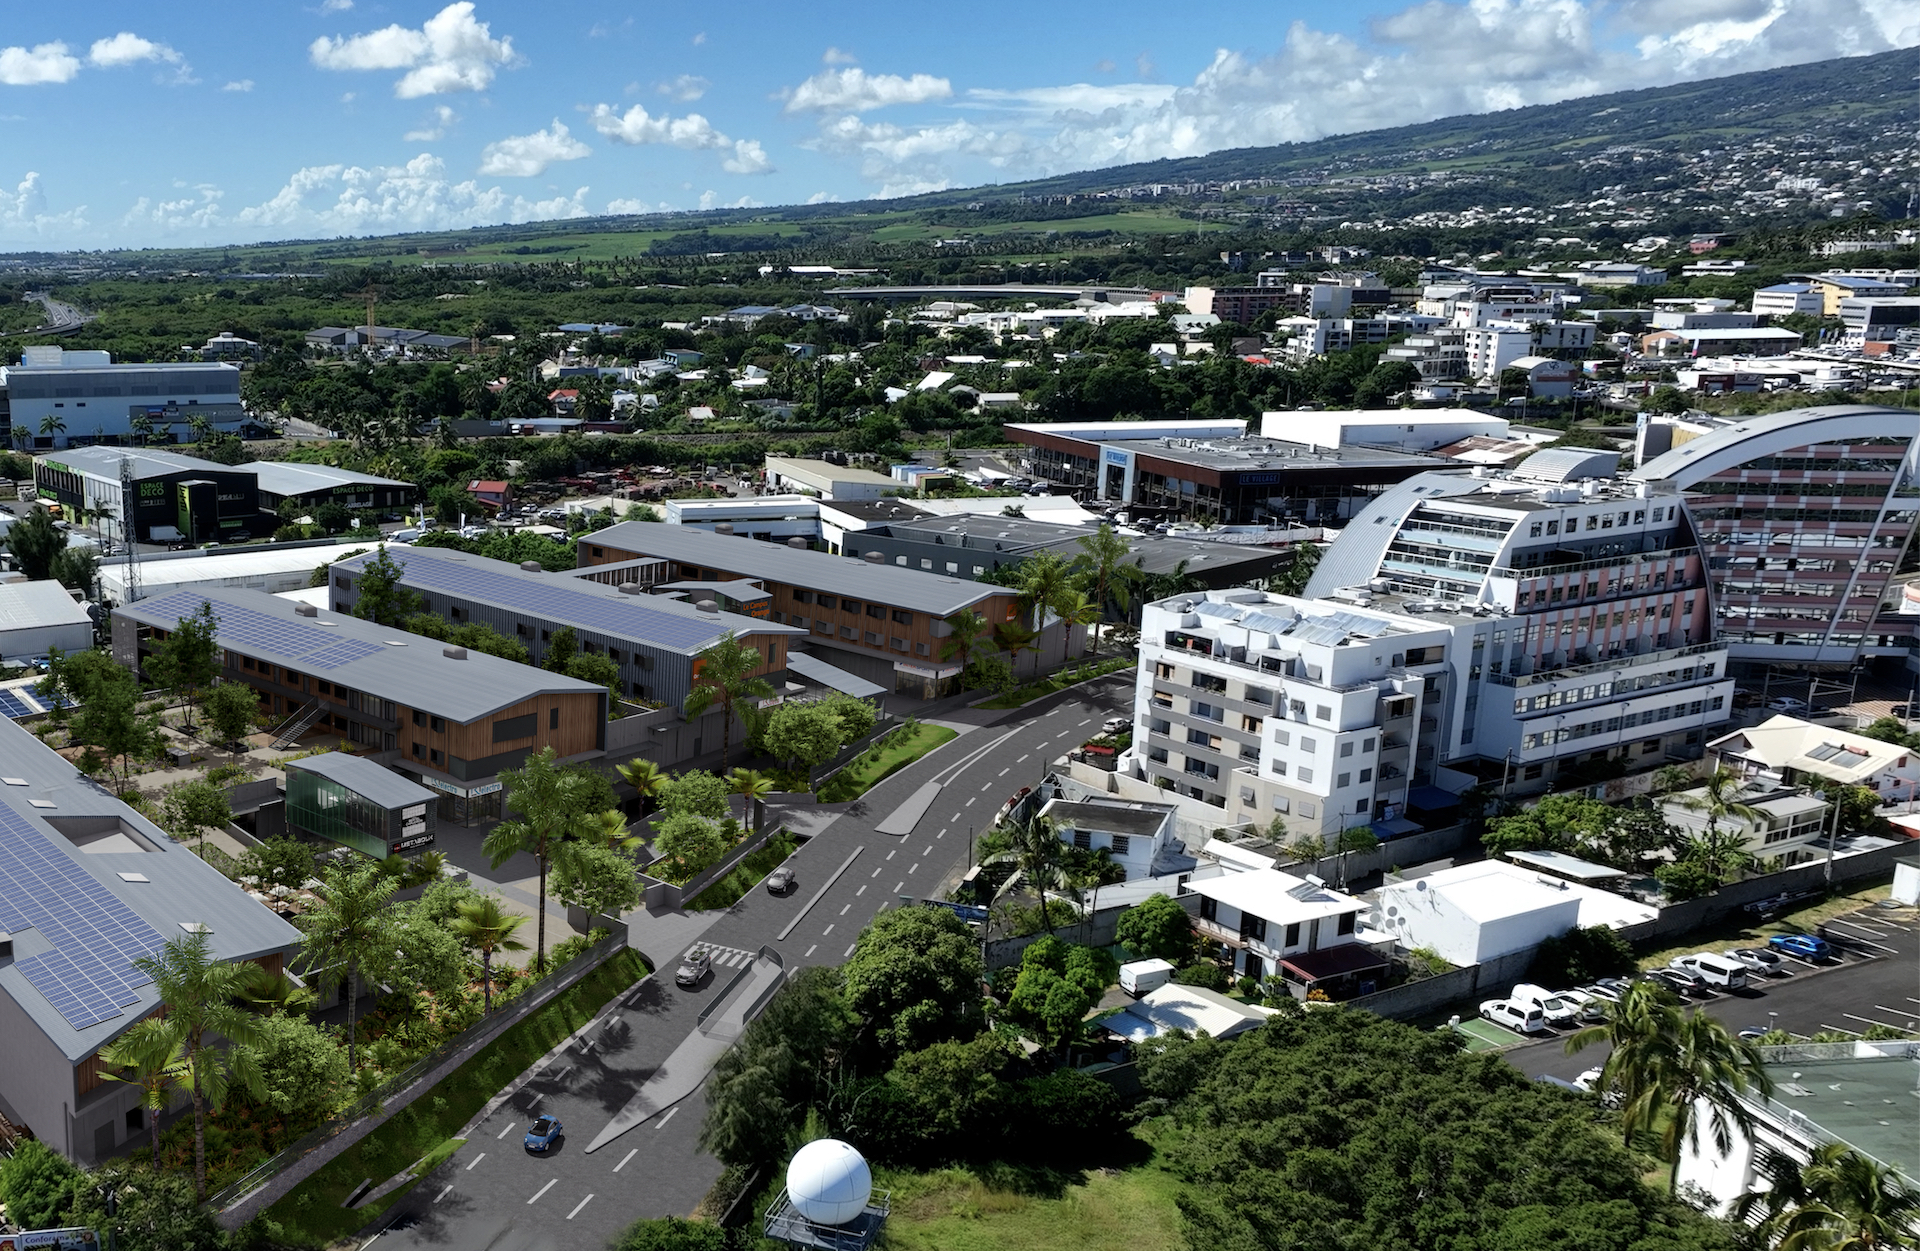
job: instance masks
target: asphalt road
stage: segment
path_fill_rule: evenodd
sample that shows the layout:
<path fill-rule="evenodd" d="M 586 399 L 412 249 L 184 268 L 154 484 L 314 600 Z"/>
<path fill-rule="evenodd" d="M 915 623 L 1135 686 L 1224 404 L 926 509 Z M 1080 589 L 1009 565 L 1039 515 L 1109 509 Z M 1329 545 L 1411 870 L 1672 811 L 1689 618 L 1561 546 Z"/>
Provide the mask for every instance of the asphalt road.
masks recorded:
<path fill-rule="evenodd" d="M 723 967 L 692 991 L 673 987 L 670 974 L 682 951 L 647 951 L 643 953 L 662 968 L 614 1006 L 605 1031 L 596 1023 L 584 1047 L 572 1047 L 482 1124 L 452 1160 L 410 1192 L 370 1251 L 433 1248 L 514 1251 L 603 1245 L 634 1219 L 691 1212 L 722 1171 L 718 1162 L 698 1151 L 696 1140 L 705 1109 L 701 1091 L 590 1155 L 583 1149 L 695 1026 L 697 1016 L 725 989 L 733 969 Z M 860 806 L 827 825 L 789 861 L 798 882 L 784 897 L 754 890 L 703 934 L 699 942 L 735 960 L 766 945 L 778 952 L 788 968 L 843 962 L 867 921 L 905 896 L 936 896 L 970 864 L 968 830 L 983 831 L 1007 799 L 1041 779 L 1049 763 L 1096 731 L 1102 720 L 1131 706 L 1132 677 L 1125 673 L 1048 697 L 999 725 L 979 725 L 875 787 Z M 910 834 L 890 835 L 875 828 L 930 781 L 942 788 Z M 546 1157 L 533 1157 L 519 1145 L 527 1126 L 538 1113 L 560 1116 L 568 1136 Z M 963 722 L 984 719 L 964 711 L 949 719 Z"/>

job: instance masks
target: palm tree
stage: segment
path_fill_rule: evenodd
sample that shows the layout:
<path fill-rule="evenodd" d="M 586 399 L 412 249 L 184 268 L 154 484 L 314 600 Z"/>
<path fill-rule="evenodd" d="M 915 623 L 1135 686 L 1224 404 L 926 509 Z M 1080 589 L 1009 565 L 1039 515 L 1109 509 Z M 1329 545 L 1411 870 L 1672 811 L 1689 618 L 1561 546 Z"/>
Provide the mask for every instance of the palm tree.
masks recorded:
<path fill-rule="evenodd" d="M 247 1006 L 266 1015 L 303 1015 L 315 1006 L 318 997 L 312 990 L 299 984 L 288 973 L 274 973 L 259 965 L 251 965 L 248 983 L 240 997 Z"/>
<path fill-rule="evenodd" d="M 749 804 L 752 818 L 751 833 L 757 835 L 764 823 L 764 796 L 772 792 L 775 786 L 773 778 L 764 773 L 744 768 L 736 768 L 725 778 L 730 792 L 741 795 Z"/>
<path fill-rule="evenodd" d="M 62 417 L 50 413 L 41 419 L 38 429 L 41 436 L 50 438 L 56 434 L 65 434 L 67 427 Z"/>
<path fill-rule="evenodd" d="M 1094 535 L 1083 537 L 1077 541 L 1081 550 L 1071 561 L 1071 571 L 1089 585 L 1093 601 L 1104 618 L 1110 604 L 1119 609 L 1119 616 L 1124 620 L 1130 610 L 1133 593 L 1144 581 L 1143 559 L 1136 557 L 1133 563 L 1126 563 L 1132 551 L 1128 543 L 1109 524 L 1102 524 Z M 1090 650 L 1097 653 L 1098 632 L 1096 627 Z"/>
<path fill-rule="evenodd" d="M 1682 789 L 1690 785 L 1694 779 L 1693 771 L 1687 766 L 1680 764 L 1670 764 L 1655 771 L 1652 780 L 1652 790 L 1659 795 Z"/>
<path fill-rule="evenodd" d="M 982 863 L 1014 863 L 1040 899 L 1041 914 L 1050 934 L 1054 931 L 1051 912 L 1047 905 L 1046 891 L 1068 885 L 1063 865 L 1063 851 L 1054 822 L 1049 818 L 1037 815 L 1010 824 L 1011 845 L 1009 850 L 987 857 Z"/>
<path fill-rule="evenodd" d="M 344 982 L 348 999 L 347 1036 L 350 1075 L 356 1070 L 356 1031 L 358 972 L 361 965 L 389 945 L 385 909 L 399 886 L 398 878 L 380 872 L 377 862 L 368 861 L 353 867 L 338 867 L 328 874 L 319 892 L 320 903 L 297 919 L 303 932 L 302 953 L 322 985 L 331 988 Z"/>
<path fill-rule="evenodd" d="M 523 819 L 501 823 L 483 839 L 482 849 L 496 869 L 520 851 L 535 855 L 539 868 L 536 968 L 545 967 L 545 888 L 553 857 L 568 840 L 593 840 L 599 827 L 588 778 L 555 765 L 555 750 L 550 746 L 528 759 L 522 769 L 502 771 L 508 810 L 520 813 Z"/>
<path fill-rule="evenodd" d="M 1066 562 L 1055 552 L 1043 551 L 1024 561 L 1019 573 L 1018 592 L 1032 614 L 1032 627 L 1037 634 L 1043 630 L 1046 611 L 1053 609 L 1069 586 L 1069 569 Z"/>
<path fill-rule="evenodd" d="M 970 610 L 963 610 L 943 618 L 949 632 L 940 647 L 940 660 L 958 660 L 963 666 L 970 663 L 976 650 L 981 646 L 988 633 L 988 625 L 981 615 Z"/>
<path fill-rule="evenodd" d="M 644 840 L 630 830 L 624 814 L 618 809 L 609 809 L 591 815 L 586 822 L 588 829 L 587 840 L 612 850 L 621 851 L 631 851 L 641 846 Z"/>
<path fill-rule="evenodd" d="M 526 951 L 526 945 L 515 937 L 516 931 L 526 923 L 527 917 L 504 913 L 497 896 L 487 895 L 463 901 L 457 905 L 458 915 L 447 923 L 448 930 L 470 948 L 481 953 L 483 965 L 484 1012 L 491 1014 L 491 965 L 494 952 Z"/>
<path fill-rule="evenodd" d="M 629 762 L 616 766 L 615 771 L 621 779 L 634 788 L 642 804 L 642 815 L 655 800 L 669 777 L 657 762 L 643 758 L 637 758 Z"/>
<path fill-rule="evenodd" d="M 1722 819 L 1735 818 L 1748 823 L 1757 822 L 1763 816 L 1757 809 L 1740 801 L 1739 797 L 1746 781 L 1732 770 L 1720 768 L 1707 778 L 1699 793 L 1675 795 L 1674 799 L 1682 808 L 1706 814 L 1708 838 L 1713 838 Z"/>
<path fill-rule="evenodd" d="M 232 1002 L 243 993 L 249 975 L 244 965 L 215 960 L 209 949 L 209 935 L 203 930 L 169 941 L 158 953 L 135 960 L 133 966 L 153 980 L 168 1014 L 163 1018 L 168 1035 L 181 1050 L 188 1072 L 195 1122 L 195 1177 L 197 1198 L 206 1200 L 205 1118 L 223 1102 L 231 1081 L 238 1081 L 253 1098 L 264 1098 L 264 1085 L 252 1049 L 261 1040 L 256 1018 Z M 210 1040 L 217 1035 L 232 1044 L 223 1050 Z"/>
<path fill-rule="evenodd" d="M 1783 1251 L 1876 1251 L 1880 1248 L 1912 1248 L 1920 1245 L 1920 1194 L 1899 1173 L 1837 1142 L 1815 1146 L 1806 1165 L 1774 1149 L 1764 1152 L 1756 1170 L 1769 1183 L 1764 1191 L 1746 1193 L 1734 1202 L 1730 1216 L 1738 1223 L 1756 1225 L 1757 1243 Z"/>
<path fill-rule="evenodd" d="M 717 704 L 723 709 L 723 736 L 721 768 L 726 769 L 730 753 L 731 733 L 738 706 L 747 702 L 772 697 L 774 689 L 763 679 L 752 675 L 765 661 L 758 649 L 737 640 L 730 629 L 717 641 L 695 655 L 694 688 L 685 700 L 684 711 L 688 719 L 696 718 Z"/>
<path fill-rule="evenodd" d="M 155 425 L 151 418 L 143 413 L 130 418 L 129 431 L 137 440 L 139 446 L 144 447 L 150 442 L 155 432 Z"/>
<path fill-rule="evenodd" d="M 157 1172 L 159 1168 L 159 1118 L 172 1101 L 172 1093 L 189 1075 L 179 1041 L 163 1018 L 149 1017 L 139 1022 L 99 1052 L 99 1077 L 136 1086 L 140 1089 L 140 1105 L 148 1114 L 152 1162 Z"/>
<path fill-rule="evenodd" d="M 1093 626 L 1097 635 L 1097 626 L 1102 614 L 1100 607 L 1079 590 L 1069 587 L 1061 595 L 1052 606 L 1054 612 L 1061 620 L 1063 636 L 1062 667 L 1066 664 L 1072 629 L 1077 626 Z"/>
<path fill-rule="evenodd" d="M 203 414 L 195 413 L 188 419 L 188 427 L 193 436 L 196 443 L 204 443 L 214 434 L 214 427 L 210 418 Z"/>
<path fill-rule="evenodd" d="M 993 628 L 993 638 L 996 649 L 1010 656 L 1010 663 L 1017 667 L 1017 659 L 1021 651 L 1035 647 L 1039 634 L 1015 618 L 996 624 Z"/>

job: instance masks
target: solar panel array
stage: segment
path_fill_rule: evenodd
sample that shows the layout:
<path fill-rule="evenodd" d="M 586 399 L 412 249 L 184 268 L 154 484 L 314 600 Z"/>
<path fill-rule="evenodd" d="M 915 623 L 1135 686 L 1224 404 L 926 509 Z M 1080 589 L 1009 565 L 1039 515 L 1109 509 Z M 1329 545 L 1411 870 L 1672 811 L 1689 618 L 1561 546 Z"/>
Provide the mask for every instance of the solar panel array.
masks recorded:
<path fill-rule="evenodd" d="M 362 640 L 344 640 L 330 629 L 275 617 L 254 610 L 223 603 L 213 605 L 218 621 L 217 633 L 221 644 L 248 653 L 268 652 L 294 662 L 307 669 L 329 670 L 382 651 L 380 645 Z M 140 612 L 182 618 L 197 612 L 207 597 L 191 592 L 179 592 L 138 605 Z"/>
<path fill-rule="evenodd" d="M 636 596 L 613 597 L 574 590 L 556 580 L 538 580 L 432 558 L 415 551 L 405 554 L 404 583 L 413 588 L 441 592 L 605 634 L 634 638 L 670 648 L 689 650 L 707 645 L 721 630 L 713 619 L 665 611 Z"/>
<path fill-rule="evenodd" d="M 0 716 L 11 718 L 37 715 L 48 710 L 50 704 L 37 698 L 28 687 L 0 688 Z"/>
<path fill-rule="evenodd" d="M 1303 618 L 1288 632 L 1288 637 L 1303 642 L 1336 646 L 1349 637 L 1377 637 L 1390 631 L 1390 626 L 1378 620 L 1345 612 L 1335 612 L 1319 618 Z"/>
<path fill-rule="evenodd" d="M 160 950 L 164 941 L 160 934 L 9 806 L 0 803 L 0 928 L 14 934 L 31 927 L 52 945 L 52 951 L 16 960 L 15 966 L 76 1031 L 114 1017 L 140 1000 L 136 989 L 152 980 L 131 966 L 134 960 Z"/>

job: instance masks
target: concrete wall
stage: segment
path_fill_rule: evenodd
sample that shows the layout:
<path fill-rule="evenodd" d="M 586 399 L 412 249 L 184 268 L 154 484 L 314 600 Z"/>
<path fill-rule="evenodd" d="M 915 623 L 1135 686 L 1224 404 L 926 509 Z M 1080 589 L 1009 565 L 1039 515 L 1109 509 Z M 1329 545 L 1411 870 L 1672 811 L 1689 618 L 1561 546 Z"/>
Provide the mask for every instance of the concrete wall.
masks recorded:
<path fill-rule="evenodd" d="M 1125 906 L 1098 909 L 1090 919 L 1059 928 L 1055 933 L 1062 942 L 1075 945 L 1104 947 L 1114 943 L 1118 919 L 1126 910 Z M 985 964 L 988 972 L 1019 963 L 1026 948 L 1048 935 L 1043 931 L 1038 934 L 992 940 L 984 945 Z"/>
<path fill-rule="evenodd" d="M 1427 1015 L 1462 1000 L 1506 997 L 1514 984 L 1524 979 L 1533 957 L 1532 949 L 1495 958 L 1483 964 L 1470 965 L 1433 977 L 1407 983 L 1345 1002 L 1347 1007 L 1363 1009 L 1391 1019 L 1406 1020 Z"/>
<path fill-rule="evenodd" d="M 1656 919 L 1622 929 L 1620 933 L 1634 943 L 1643 943 L 1696 929 L 1742 908 L 1746 904 L 1783 894 L 1822 890 L 1826 880 L 1823 860 L 1725 886 L 1712 894 L 1663 907 Z M 1836 858 L 1832 865 L 1832 882 L 1837 886 L 1892 874 L 1896 862 L 1911 856 L 1915 845 L 1909 841 L 1863 853 Z"/>

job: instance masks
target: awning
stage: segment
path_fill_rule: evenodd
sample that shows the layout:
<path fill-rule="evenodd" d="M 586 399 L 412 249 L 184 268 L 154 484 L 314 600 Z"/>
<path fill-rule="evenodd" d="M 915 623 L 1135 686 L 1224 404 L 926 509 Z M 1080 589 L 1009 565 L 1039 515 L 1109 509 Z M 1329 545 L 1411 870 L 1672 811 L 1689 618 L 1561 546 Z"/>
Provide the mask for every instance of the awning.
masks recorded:
<path fill-rule="evenodd" d="M 857 698 L 869 698 L 887 693 L 886 688 L 870 682 L 813 655 L 789 651 L 787 657 L 788 669 L 815 683 Z"/>
<path fill-rule="evenodd" d="M 1404 817 L 1391 817 L 1372 822 L 1370 828 L 1377 839 L 1384 842 L 1396 837 L 1422 832 L 1425 827 Z"/>
<path fill-rule="evenodd" d="M 1306 982 L 1310 983 L 1355 973 L 1390 967 L 1391 961 L 1363 943 L 1350 943 L 1283 958 L 1280 966 Z"/>
<path fill-rule="evenodd" d="M 1433 785 L 1417 785 L 1409 789 L 1407 800 L 1408 805 L 1427 811 L 1443 809 L 1458 806 L 1461 801 L 1460 796 Z"/>

